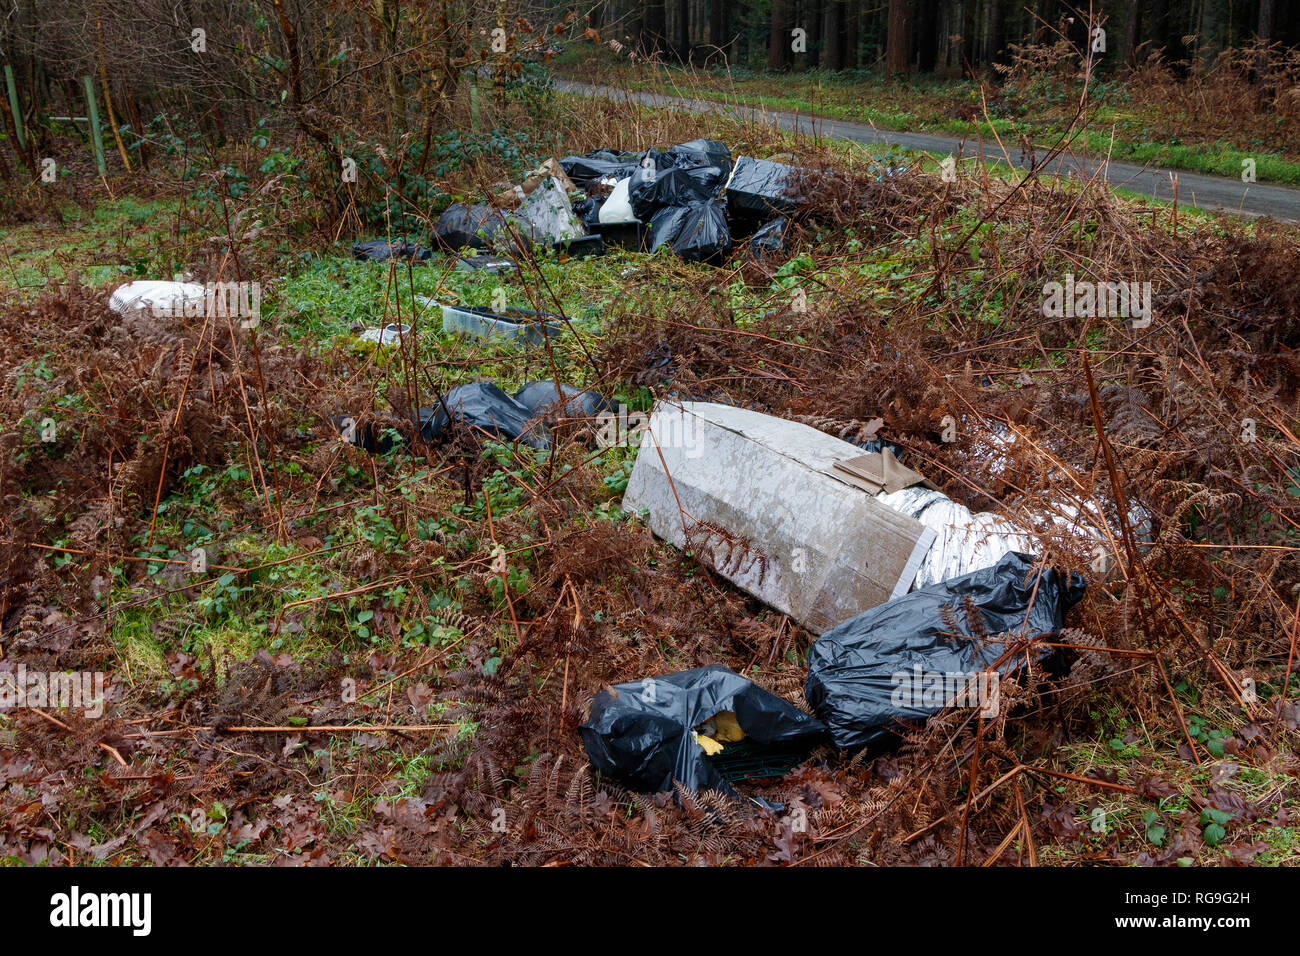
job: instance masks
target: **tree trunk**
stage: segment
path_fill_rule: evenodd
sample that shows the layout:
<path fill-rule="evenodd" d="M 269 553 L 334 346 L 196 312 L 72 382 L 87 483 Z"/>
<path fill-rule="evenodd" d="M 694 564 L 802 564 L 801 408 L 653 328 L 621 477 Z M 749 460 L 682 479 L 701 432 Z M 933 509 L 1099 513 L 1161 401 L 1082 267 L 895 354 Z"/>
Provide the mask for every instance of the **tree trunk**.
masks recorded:
<path fill-rule="evenodd" d="M 808 69 L 821 65 L 821 53 L 823 40 L 822 21 L 822 0 L 805 0 L 801 12 L 801 24 L 807 31 L 807 49 L 803 57 L 803 68 Z"/>
<path fill-rule="evenodd" d="M 934 73 L 937 63 L 941 26 L 939 20 L 940 13 L 938 0 L 920 0 L 917 6 L 917 24 L 915 30 L 917 41 L 917 62 L 919 73 Z"/>
<path fill-rule="evenodd" d="M 886 76 L 891 79 L 899 75 L 905 76 L 909 73 L 911 44 L 909 31 L 910 27 L 909 6 L 906 0 L 889 0 L 887 30 Z"/>
<path fill-rule="evenodd" d="M 665 0 L 647 0 L 645 7 L 645 13 L 642 21 L 641 44 L 643 50 L 647 55 L 660 52 L 666 28 L 666 19 Z"/>
<path fill-rule="evenodd" d="M 1257 38 L 1268 43 L 1273 40 L 1274 24 L 1274 0 L 1260 0 L 1256 34 Z"/>
<path fill-rule="evenodd" d="M 1129 0 L 1127 11 L 1123 56 L 1123 62 L 1130 68 L 1134 68 L 1136 63 L 1137 38 L 1140 19 L 1140 0 Z"/>
<path fill-rule="evenodd" d="M 789 32 L 786 26 L 787 12 L 787 0 L 773 0 L 770 25 L 768 59 L 768 69 L 779 70 L 786 66 L 789 61 L 790 43 Z"/>
<path fill-rule="evenodd" d="M 842 32 L 843 0 L 825 0 L 822 29 L 823 45 L 822 57 L 820 65 L 829 70 L 836 71 L 843 69 L 843 39 Z"/>
<path fill-rule="evenodd" d="M 677 58 L 683 63 L 688 63 L 690 59 L 691 44 L 689 27 L 690 23 L 689 0 L 678 0 L 677 9 L 676 38 L 675 49 Z"/>
<path fill-rule="evenodd" d="M 856 69 L 859 65 L 859 52 L 861 9 L 859 0 L 848 0 L 848 5 L 845 11 L 845 43 L 844 64 L 846 69 Z"/>
<path fill-rule="evenodd" d="M 984 57 L 987 66 L 991 70 L 994 64 L 999 61 L 1004 45 L 1004 32 L 1002 14 L 1002 0 L 990 0 L 988 37 Z"/>
<path fill-rule="evenodd" d="M 389 99 L 387 111 L 395 133 L 404 131 L 406 126 L 406 106 L 405 95 L 394 57 L 397 47 L 397 40 L 399 17 L 398 7 L 388 0 L 376 0 L 375 13 L 379 29 L 381 51 L 384 58 L 383 73 Z"/>
<path fill-rule="evenodd" d="M 976 41 L 978 30 L 978 14 L 979 0 L 963 0 L 961 63 L 963 74 L 968 73 L 973 77 L 976 72 Z"/>

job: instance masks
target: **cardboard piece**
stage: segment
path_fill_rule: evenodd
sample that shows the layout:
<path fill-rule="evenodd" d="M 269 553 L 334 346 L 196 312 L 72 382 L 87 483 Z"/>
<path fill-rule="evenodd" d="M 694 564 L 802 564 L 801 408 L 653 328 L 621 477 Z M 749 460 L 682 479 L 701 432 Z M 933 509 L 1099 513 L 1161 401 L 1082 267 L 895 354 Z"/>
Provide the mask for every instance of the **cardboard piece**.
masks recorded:
<path fill-rule="evenodd" d="M 835 463 L 834 467 L 841 477 L 875 495 L 885 492 L 892 493 L 910 487 L 920 485 L 932 490 L 938 490 L 924 476 L 900 463 L 891 448 L 885 447 L 879 452 L 863 454 L 851 459 Z"/>
<path fill-rule="evenodd" d="M 806 425 L 724 405 L 699 402 L 657 405 L 640 439 L 640 448 L 623 501 L 624 511 L 648 511 L 648 525 L 655 535 L 693 553 L 732 582 L 817 634 L 874 606 L 907 593 L 935 536 L 933 529 L 886 507 L 833 466 L 861 455 L 857 447 Z"/>
<path fill-rule="evenodd" d="M 527 173 L 518 185 L 507 184 L 495 197 L 495 202 L 498 207 L 512 209 L 518 207 L 521 202 L 549 178 L 555 177 L 562 191 L 567 195 L 578 189 L 563 169 L 558 160 L 552 158 L 547 160 L 537 168 Z"/>

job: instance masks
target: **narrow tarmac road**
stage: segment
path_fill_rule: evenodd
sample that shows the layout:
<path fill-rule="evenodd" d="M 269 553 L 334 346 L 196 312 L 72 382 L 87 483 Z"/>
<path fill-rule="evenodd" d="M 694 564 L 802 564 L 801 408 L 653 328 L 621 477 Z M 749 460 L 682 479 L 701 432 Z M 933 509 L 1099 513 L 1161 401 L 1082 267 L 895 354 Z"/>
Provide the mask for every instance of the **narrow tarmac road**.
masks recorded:
<path fill-rule="evenodd" d="M 994 140 L 983 142 L 942 134 L 897 132 L 877 129 L 867 124 L 756 108 L 738 107 L 730 104 L 656 94 L 556 79 L 555 86 L 561 92 L 619 100 L 626 100 L 653 107 L 669 107 L 696 112 L 719 112 L 771 123 L 780 129 L 862 143 L 894 145 L 944 156 L 951 154 L 963 157 L 980 156 L 987 161 L 1028 168 L 1028 161 L 1014 144 L 1006 142 L 1007 156 Z M 1176 176 L 1179 205 L 1249 217 L 1266 216 L 1289 223 L 1300 223 L 1300 189 L 1257 183 L 1246 184 L 1237 179 L 1111 161 L 1105 164 L 1104 178 L 1111 187 L 1122 187 L 1159 200 L 1173 201 Z M 1092 157 L 1060 156 L 1046 167 L 1045 173 L 1060 175 L 1094 174 L 1100 161 Z"/>

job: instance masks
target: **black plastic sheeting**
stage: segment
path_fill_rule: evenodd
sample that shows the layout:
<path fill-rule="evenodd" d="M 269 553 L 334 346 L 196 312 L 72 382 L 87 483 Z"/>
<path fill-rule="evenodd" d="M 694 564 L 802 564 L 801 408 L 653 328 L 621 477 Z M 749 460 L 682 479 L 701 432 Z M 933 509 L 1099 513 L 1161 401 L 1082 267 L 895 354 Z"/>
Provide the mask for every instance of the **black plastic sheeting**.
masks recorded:
<path fill-rule="evenodd" d="M 467 247 L 485 250 L 490 249 L 493 236 L 505 226 L 505 219 L 500 211 L 486 204 L 469 205 L 457 202 L 444 210 L 434 227 L 434 235 L 441 246 L 452 251 Z"/>
<path fill-rule="evenodd" d="M 543 449 L 551 447 L 549 438 L 544 427 L 534 421 L 530 410 L 490 382 L 475 382 L 450 388 L 435 409 L 420 409 L 421 436 L 428 442 L 437 442 L 447 436 L 452 420 L 462 425 L 475 427 L 500 438 L 515 440 L 535 448 Z"/>
<path fill-rule="evenodd" d="M 767 255 L 783 251 L 786 245 L 786 239 L 790 223 L 789 219 L 781 217 L 764 224 L 748 240 L 750 253 L 755 259 L 760 259 Z"/>
<path fill-rule="evenodd" d="M 791 213 L 799 203 L 788 194 L 797 168 L 780 163 L 744 156 L 737 159 L 731 175 L 726 185 L 726 194 L 733 215 L 769 218 L 774 214 Z"/>
<path fill-rule="evenodd" d="M 603 412 L 612 411 L 613 407 L 609 399 L 593 391 L 562 383 L 558 392 L 554 380 L 540 380 L 527 383 L 514 394 L 513 399 L 526 408 L 532 416 L 553 415 L 570 418 L 594 418 Z"/>
<path fill-rule="evenodd" d="M 374 261 L 387 261 L 391 258 L 412 259 L 419 261 L 428 260 L 433 254 L 428 250 L 411 242 L 379 240 L 358 241 L 352 245 L 352 254 L 355 259 Z"/>
<path fill-rule="evenodd" d="M 718 258 L 731 248 L 732 240 L 724 206 L 721 201 L 709 199 L 694 201 L 681 206 L 667 207 L 656 213 L 650 221 L 649 251 L 653 252 L 663 245 L 667 245 L 685 261 L 706 261 Z"/>
<path fill-rule="evenodd" d="M 478 382 L 452 388 L 443 398 L 454 414 L 449 417 L 440 404 L 436 409 L 421 408 L 414 423 L 426 441 L 437 442 L 447 437 L 450 420 L 476 427 L 502 438 L 517 439 L 535 448 L 550 448 L 550 439 L 543 419 L 593 419 L 614 409 L 610 400 L 596 392 L 562 382 L 558 393 L 553 380 L 539 380 L 523 385 L 512 398 L 491 382 Z M 358 425 L 346 415 L 332 417 L 331 423 L 340 434 L 351 434 L 351 442 L 371 454 L 383 455 L 399 447 L 410 450 L 410 441 L 391 428 L 383 428 L 374 420 Z"/>
<path fill-rule="evenodd" d="M 574 212 L 589 232 L 599 232 L 601 227 L 599 219 L 599 212 L 606 199 L 598 196 L 591 196 L 575 202 L 572 206 Z"/>
<path fill-rule="evenodd" d="M 715 193 L 722 179 L 721 171 L 716 167 L 669 167 L 656 172 L 653 176 L 645 177 L 639 172 L 633 175 L 628 191 L 629 202 L 634 216 L 642 222 L 648 222 L 661 208 L 678 207 L 708 199 Z"/>
<path fill-rule="evenodd" d="M 560 166 L 574 183 L 589 192 L 602 178 L 611 177 L 618 179 L 625 178 L 633 174 L 640 164 L 640 155 L 636 153 L 607 149 L 598 149 L 581 156 L 568 156 L 560 159 Z"/>
<path fill-rule="evenodd" d="M 686 156 L 698 165 L 719 167 L 724 178 L 732 166 L 731 154 L 727 146 L 720 141 L 701 138 L 671 147 L 668 152 Z"/>
<path fill-rule="evenodd" d="M 577 259 L 603 256 L 607 251 L 605 240 L 600 234 L 590 234 L 556 242 L 551 246 L 556 250 Z"/>
<path fill-rule="evenodd" d="M 580 730 L 589 759 L 596 770 L 637 791 L 649 793 L 671 790 L 674 780 L 695 791 L 718 790 L 737 797 L 725 774 L 727 750 L 742 750 L 748 759 L 761 758 L 775 768 L 790 769 L 827 737 L 823 723 L 722 665 L 716 665 L 618 685 L 598 692 Z M 723 711 L 732 711 L 747 740 L 725 746 L 722 753 L 710 758 L 691 734 L 696 727 Z"/>
<path fill-rule="evenodd" d="M 948 675 L 970 675 L 989 668 L 1008 648 L 1008 643 L 978 638 L 1002 635 L 1012 647 L 1059 632 L 1066 611 L 1082 598 L 1085 586 L 1081 576 L 1048 569 L 1033 574 L 1034 557 L 1011 551 L 994 566 L 931 585 L 871 609 L 821 634 L 810 653 L 804 696 L 829 729 L 833 742 L 842 749 L 883 748 L 896 742 L 904 726 L 916 727 L 946 706 L 952 684 Z M 999 665 L 998 672 L 1005 677 L 1023 666 L 1027 653 L 1040 662 L 1051 656 L 1053 648 L 1033 644 Z M 930 693 L 937 674 L 943 689 Z"/>

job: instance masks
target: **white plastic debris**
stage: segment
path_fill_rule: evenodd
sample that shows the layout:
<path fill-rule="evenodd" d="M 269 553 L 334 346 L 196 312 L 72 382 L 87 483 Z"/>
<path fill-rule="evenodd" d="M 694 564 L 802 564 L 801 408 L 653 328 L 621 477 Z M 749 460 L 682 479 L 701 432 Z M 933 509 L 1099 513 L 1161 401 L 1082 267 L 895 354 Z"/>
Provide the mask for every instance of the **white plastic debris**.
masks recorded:
<path fill-rule="evenodd" d="M 634 424 L 639 450 L 621 505 L 626 512 L 646 511 L 652 533 L 687 551 L 741 588 L 817 633 L 907 592 L 931 546 L 933 531 L 890 508 L 837 472 L 834 464 L 861 456 L 861 449 L 809 426 L 749 410 L 705 402 L 675 404 L 659 402 L 646 425 Z M 624 432 L 623 425 L 607 420 L 609 429 Z"/>
<path fill-rule="evenodd" d="M 601 225 L 623 225 L 634 224 L 638 222 L 630 206 L 629 189 L 631 177 L 620 180 L 614 185 L 613 189 L 600 208 L 598 215 L 598 220 Z"/>
<path fill-rule="evenodd" d="M 570 201 L 561 184 L 554 176 L 549 176 L 524 200 L 514 216 L 521 233 L 536 242 L 554 244 L 584 236 L 586 232 L 580 220 L 574 213 Z"/>
<path fill-rule="evenodd" d="M 367 329 L 358 336 L 359 341 L 374 342 L 384 346 L 399 344 L 401 338 L 411 332 L 411 327 L 404 324 L 390 324 L 381 328 Z"/>
<path fill-rule="evenodd" d="M 916 589 L 996 565 L 1003 556 L 1012 551 L 1034 553 L 1041 549 L 1035 542 L 1040 538 L 1080 541 L 1102 557 L 1104 565 L 1123 535 L 1116 521 L 1110 520 L 1096 502 L 1084 502 L 1082 507 L 1067 503 L 1040 504 L 1018 510 L 1023 521 L 986 512 L 975 513 L 940 492 L 915 485 L 892 493 L 883 493 L 876 499 L 890 508 L 915 519 L 937 534 L 911 588 Z M 1140 547 L 1150 544 L 1152 529 L 1151 515 L 1136 503 L 1129 508 L 1129 524 Z M 1008 507 L 1016 512 L 1015 502 Z"/>
<path fill-rule="evenodd" d="M 190 282 L 147 280 L 138 280 L 126 284 L 113 291 L 109 301 L 109 308 L 123 315 L 144 310 L 155 316 L 182 316 L 186 314 L 186 304 L 191 303 L 190 312 L 203 307 L 200 303 L 206 303 L 207 291 L 204 285 Z"/>
<path fill-rule="evenodd" d="M 941 493 L 918 485 L 878 496 L 877 500 L 894 510 L 917 520 L 935 532 L 935 538 L 923 560 L 912 587 L 914 589 L 937 583 L 974 571 L 994 566 L 1007 552 L 1016 551 L 1032 553 L 1035 549 L 1029 536 L 1014 523 L 987 512 L 974 513 Z"/>

